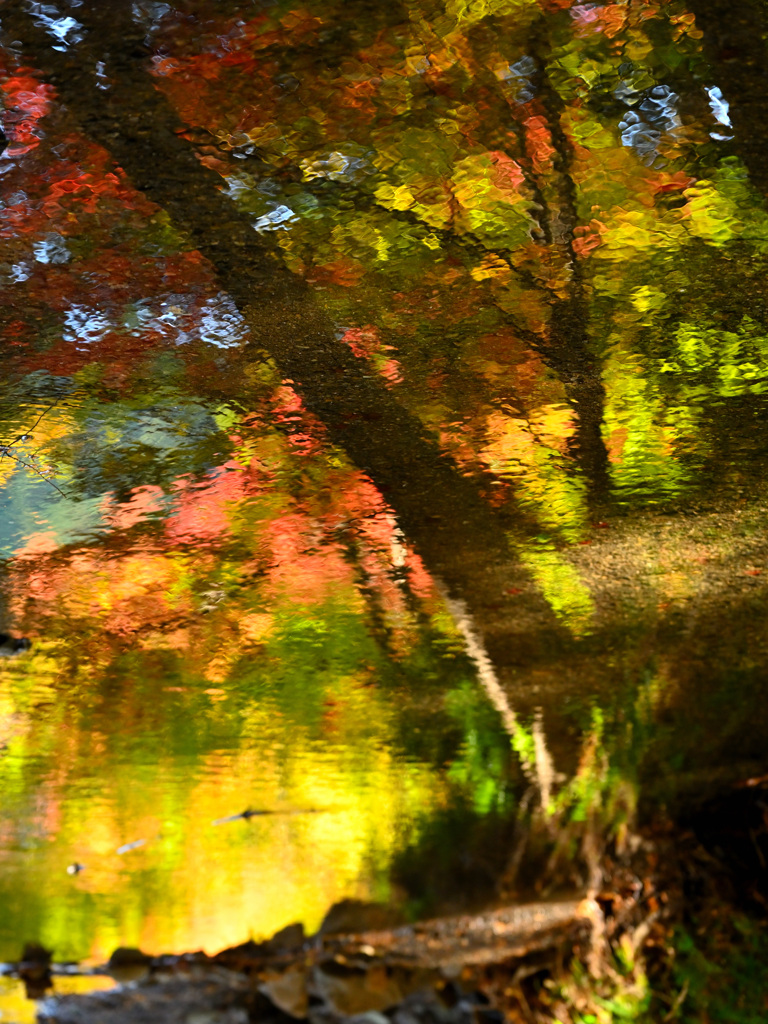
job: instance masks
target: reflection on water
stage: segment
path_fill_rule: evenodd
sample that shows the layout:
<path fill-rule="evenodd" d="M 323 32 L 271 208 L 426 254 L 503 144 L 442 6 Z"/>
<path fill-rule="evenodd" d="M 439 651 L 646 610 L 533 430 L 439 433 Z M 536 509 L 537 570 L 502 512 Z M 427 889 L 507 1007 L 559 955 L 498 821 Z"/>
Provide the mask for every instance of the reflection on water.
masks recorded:
<path fill-rule="evenodd" d="M 387 895 L 382 870 L 396 847 L 414 836 L 415 820 L 444 802 L 449 783 L 430 749 L 452 731 L 451 756 L 462 762 L 460 725 L 444 708 L 446 682 L 454 692 L 472 682 L 459 637 L 420 561 L 403 542 L 394 519 L 371 484 L 321 441 L 298 430 L 301 403 L 288 386 L 268 381 L 246 422 L 225 405 L 208 415 L 201 404 L 176 404 L 174 418 L 138 399 L 123 408 L 72 396 L 47 413 L 38 428 L 71 447 L 72 478 L 56 477 L 66 491 L 98 491 L 106 474 L 119 472 L 124 493 L 102 492 L 98 498 L 65 498 L 15 468 L 7 484 L 12 522 L 15 494 L 34 487 L 41 518 L 15 547 L 8 568 L 9 616 L 34 642 L 33 652 L 6 664 L 2 678 L 6 748 L 2 762 L 7 819 L 2 886 L 20 918 L 5 918 L 5 956 L 12 956 L 20 919 L 62 957 L 106 957 L 117 944 L 152 950 L 218 949 L 256 931 L 266 934 L 297 918 L 315 927 L 330 903 L 344 895 Z M 215 469 L 197 469 L 214 445 L 222 462 Z M 269 812 L 239 820 L 225 820 L 247 809 Z M 67 865 L 83 865 L 67 878 Z M 192 471 L 178 474 L 184 458 Z"/>
<path fill-rule="evenodd" d="M 311 929 L 339 898 L 407 898 L 391 885 L 392 864 L 415 863 L 454 811 L 509 817 L 534 783 L 548 812 L 583 821 L 595 806 L 624 807 L 637 778 L 698 771 L 708 743 L 719 766 L 761 756 L 766 551 L 763 526 L 768 327 L 764 296 L 768 218 L 741 159 L 727 96 L 704 57 L 702 32 L 685 4 L 573 5 L 526 0 L 358 5 L 213 5 L 191 0 L 178 6 L 138 3 L 109 22 L 88 2 L 62 24 L 46 6 L 43 43 L 12 3 L 1 71 L 7 148 L 0 159 L 0 327 L 5 345 L 0 486 L 4 629 L 33 648 L 0 663 L 0 958 L 15 959 L 24 940 L 40 941 L 61 957 L 104 959 L 120 944 L 155 952 L 220 947 L 301 919 Z M 303 278 L 333 329 L 343 415 L 310 383 L 287 376 L 270 345 L 281 313 L 257 292 L 243 312 L 218 281 L 239 265 L 238 243 L 209 263 L 179 226 L 113 163 L 88 112 L 151 72 L 159 110 L 175 109 L 186 140 L 270 259 L 276 279 Z M 408 411 L 434 441 L 439 463 L 475 485 L 498 536 L 457 594 L 463 544 L 472 563 L 487 538 L 475 535 L 476 512 L 442 505 L 424 462 L 419 543 L 402 526 L 400 486 L 355 466 L 343 446 L 356 430 L 405 465 L 410 442 L 382 400 L 380 422 L 354 423 L 362 380 Z M 99 72 L 60 98 L 45 76 L 53 53 L 68 51 Z M 558 641 L 527 664 L 511 628 L 528 610 Z M 137 32 L 152 52 L 145 68 L 108 43 Z M 157 154 L 157 181 L 173 180 L 173 146 Z M 672 723 L 698 694 L 684 737 Z M 436 570 L 446 558 L 454 566 L 450 596 Z M 204 234 L 207 210 L 194 208 L 188 223 Z M 504 549 L 517 577 L 503 577 Z"/>
<path fill-rule="evenodd" d="M 35 1024 L 37 1004 L 26 996 L 23 982 L 0 975 L 0 1004 L 5 1018 L 17 1024 Z M 108 990 L 114 986 L 114 980 L 105 976 L 73 976 L 59 975 L 54 978 L 52 988 L 47 995 L 58 996 Z"/>

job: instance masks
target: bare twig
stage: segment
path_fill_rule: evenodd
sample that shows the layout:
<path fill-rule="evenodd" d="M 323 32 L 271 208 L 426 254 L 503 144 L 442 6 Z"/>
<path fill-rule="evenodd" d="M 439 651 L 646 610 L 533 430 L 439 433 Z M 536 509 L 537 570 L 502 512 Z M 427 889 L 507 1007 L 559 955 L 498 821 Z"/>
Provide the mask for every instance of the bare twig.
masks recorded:
<path fill-rule="evenodd" d="M 675 999 L 669 1011 L 662 1020 L 667 1022 L 673 1019 L 682 1005 L 688 993 L 690 984 L 690 980 L 686 979 L 679 993 Z"/>
<path fill-rule="evenodd" d="M 46 414 L 58 404 L 59 398 L 43 410 L 30 428 L 7 444 L 0 444 L 0 458 L 6 457 L 11 459 L 25 468 L 35 473 L 56 490 L 64 497 L 69 497 L 66 493 L 38 467 L 16 454 L 13 450 L 17 444 L 31 440 L 34 431 Z M 35 458 L 39 448 L 28 458 Z"/>

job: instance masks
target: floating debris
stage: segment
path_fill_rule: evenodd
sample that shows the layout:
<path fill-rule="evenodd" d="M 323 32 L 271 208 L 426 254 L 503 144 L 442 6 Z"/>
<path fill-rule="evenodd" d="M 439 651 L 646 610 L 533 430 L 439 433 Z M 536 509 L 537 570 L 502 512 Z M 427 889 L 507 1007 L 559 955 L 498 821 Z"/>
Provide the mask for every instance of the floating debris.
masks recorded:
<path fill-rule="evenodd" d="M 143 838 L 123 845 L 117 848 L 116 852 L 118 855 L 122 855 L 135 849 L 142 847 L 146 843 L 146 839 Z"/>
<path fill-rule="evenodd" d="M 219 825 L 239 820 L 247 820 L 253 817 L 281 813 L 277 811 L 247 809 L 242 812 L 213 820 L 212 825 Z"/>
<path fill-rule="evenodd" d="M 213 820 L 211 824 L 215 826 L 239 820 L 248 820 L 253 817 L 261 816 L 276 815 L 312 814 L 321 812 L 317 809 L 247 809 L 242 812 Z"/>

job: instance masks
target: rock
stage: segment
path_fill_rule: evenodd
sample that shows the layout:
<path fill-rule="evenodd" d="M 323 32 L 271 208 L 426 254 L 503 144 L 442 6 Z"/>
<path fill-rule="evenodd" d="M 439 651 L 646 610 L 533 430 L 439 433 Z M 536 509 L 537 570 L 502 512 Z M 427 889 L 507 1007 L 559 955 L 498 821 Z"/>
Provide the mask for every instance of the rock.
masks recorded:
<path fill-rule="evenodd" d="M 348 1018 L 347 1024 L 391 1024 L 389 1018 L 377 1011 L 369 1011 L 362 1014 L 358 1014 Z"/>
<path fill-rule="evenodd" d="M 41 1003 L 38 1010 L 38 1024 L 157 1024 L 161 1021 L 165 1024 L 249 1024 L 250 991 L 247 980 L 241 976 L 219 969 L 206 972 L 205 976 L 182 977 L 159 983 L 148 983 L 91 994 L 85 998 L 77 995 L 50 997 Z"/>
<path fill-rule="evenodd" d="M 128 947 L 119 947 L 112 954 L 108 963 L 108 970 L 111 976 L 121 983 L 136 981 L 147 976 L 153 959 L 137 949 Z"/>
<path fill-rule="evenodd" d="M 370 931 L 376 931 L 395 927 L 405 922 L 402 913 L 396 908 L 382 904 L 372 903 L 351 899 L 345 899 L 331 907 L 323 920 L 318 935 L 325 936 L 339 934 L 352 934 Z"/>
<path fill-rule="evenodd" d="M 307 1015 L 308 1006 L 307 971 L 303 966 L 299 965 L 282 972 L 268 972 L 259 986 L 259 991 L 265 995 L 278 1009 L 296 1019 L 304 1019 Z"/>
<path fill-rule="evenodd" d="M 395 1005 L 402 999 L 403 994 L 396 980 L 388 976 L 386 968 L 380 964 L 370 970 L 352 967 L 331 960 L 315 967 L 311 976 L 311 992 L 334 1011 L 345 1016 L 363 1014 L 372 1010 L 379 1011 Z"/>
<path fill-rule="evenodd" d="M 293 923 L 283 928 L 273 935 L 271 939 L 260 945 L 266 952 L 275 953 L 292 952 L 301 949 L 305 942 L 306 938 L 303 923 Z"/>
<path fill-rule="evenodd" d="M 27 943 L 24 947 L 21 961 L 16 969 L 25 986 L 27 999 L 38 999 L 43 997 L 46 991 L 52 987 L 52 977 L 50 969 L 52 954 L 41 945 L 37 943 Z"/>

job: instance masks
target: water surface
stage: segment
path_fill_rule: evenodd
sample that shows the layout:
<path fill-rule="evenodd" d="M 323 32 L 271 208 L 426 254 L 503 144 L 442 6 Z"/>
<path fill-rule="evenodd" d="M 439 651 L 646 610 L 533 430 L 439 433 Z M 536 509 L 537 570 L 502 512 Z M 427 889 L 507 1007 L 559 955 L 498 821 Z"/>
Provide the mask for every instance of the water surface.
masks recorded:
<path fill-rule="evenodd" d="M 0 664 L 0 959 L 17 959 L 24 941 L 41 941 L 59 958 L 103 960 L 120 944 L 157 952 L 220 948 L 300 920 L 312 930 L 332 903 L 346 897 L 398 902 L 415 914 L 522 890 L 509 865 L 510 822 L 535 804 L 574 833 L 594 814 L 618 829 L 639 801 L 654 809 L 759 771 L 765 761 L 766 451 L 768 219 L 740 107 L 752 94 L 699 26 L 710 24 L 682 3 L 583 5 L 513 0 L 364 4 L 188 3 L 179 4 L 4 6 L 2 76 L 6 148 L 0 160 L 0 325 L 4 343 L 0 534 L 5 632 L 32 644 Z M 561 887 L 586 883 L 580 855 L 557 870 Z"/>

